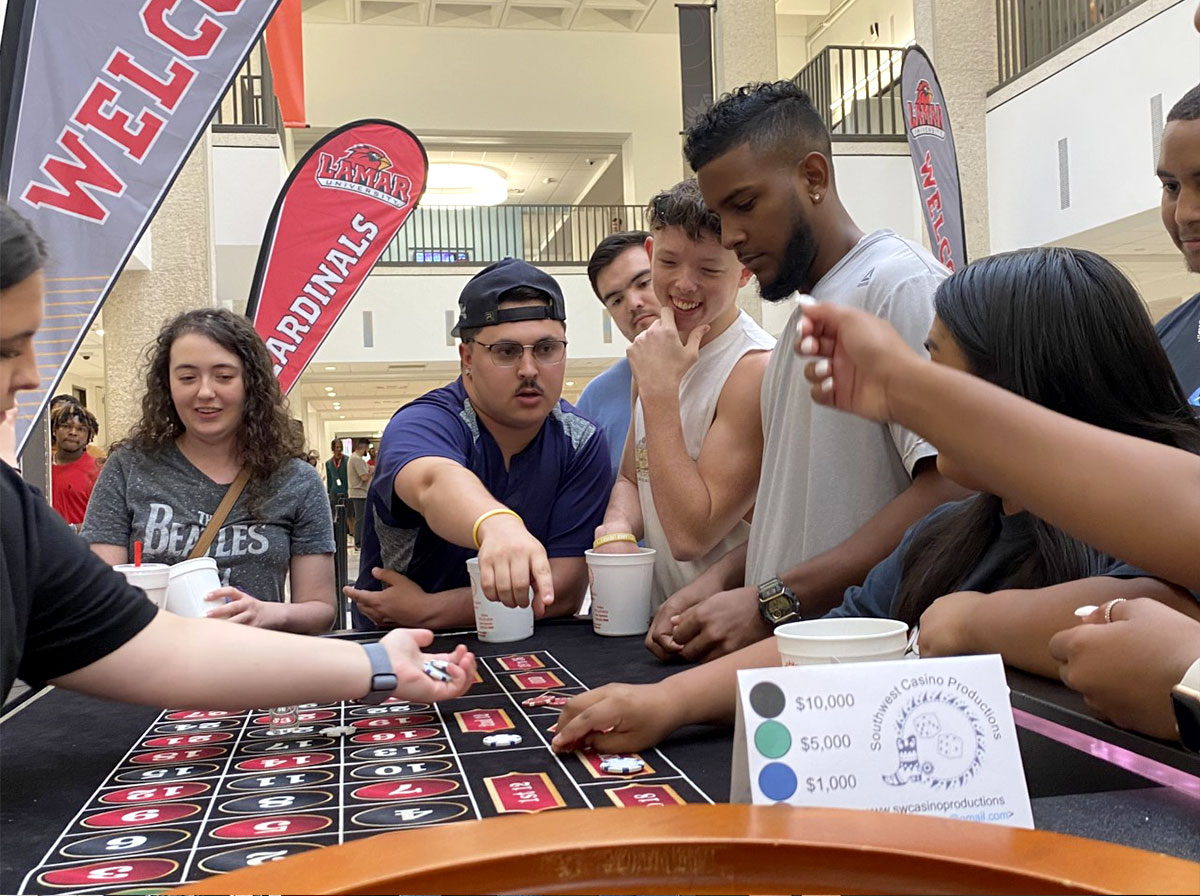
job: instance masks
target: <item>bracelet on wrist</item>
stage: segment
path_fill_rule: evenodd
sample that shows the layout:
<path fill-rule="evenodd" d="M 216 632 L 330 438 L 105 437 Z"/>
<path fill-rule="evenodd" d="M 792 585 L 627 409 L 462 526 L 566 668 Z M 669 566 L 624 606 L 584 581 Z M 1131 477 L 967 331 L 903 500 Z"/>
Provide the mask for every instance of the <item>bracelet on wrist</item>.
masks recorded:
<path fill-rule="evenodd" d="M 637 537 L 631 532 L 608 533 L 596 538 L 593 543 L 593 549 L 596 549 L 603 545 L 615 542 L 624 542 L 637 543 Z"/>
<path fill-rule="evenodd" d="M 501 507 L 490 510 L 483 513 L 477 518 L 473 526 L 472 535 L 472 539 L 477 550 L 481 547 L 479 536 L 480 525 L 488 519 L 498 515 L 511 515 L 523 523 L 521 517 L 514 511 L 506 507 Z"/>

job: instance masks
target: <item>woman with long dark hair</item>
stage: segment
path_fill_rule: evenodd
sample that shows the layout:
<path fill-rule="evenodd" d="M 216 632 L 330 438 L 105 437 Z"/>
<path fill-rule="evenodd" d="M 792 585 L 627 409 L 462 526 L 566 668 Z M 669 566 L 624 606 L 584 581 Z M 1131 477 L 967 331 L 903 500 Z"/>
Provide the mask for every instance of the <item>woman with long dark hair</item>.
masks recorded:
<path fill-rule="evenodd" d="M 1200 453 L 1200 424 L 1191 413 L 1136 291 L 1110 263 L 1090 252 L 1045 247 L 985 258 L 942 282 L 935 297 L 936 316 L 927 345 L 934 361 L 968 372 L 1055 411 L 1100 427 Z M 1080 622 L 1072 612 L 1081 605 L 1104 603 L 1122 597 L 1151 596 L 1195 617 L 1200 615 L 1195 599 L 1180 589 L 1112 560 L 1012 504 L 990 494 L 940 507 L 911 529 L 895 552 L 874 568 L 862 585 L 848 589 L 843 604 L 830 615 L 889 616 L 920 624 L 922 655 L 999 651 L 1008 662 L 1051 675 L 1057 673 L 1047 645 L 1052 634 Z M 553 747 L 568 750 L 587 743 L 601 751 L 634 750 L 653 744 L 680 725 L 733 719 L 737 670 L 779 663 L 773 638 L 743 650 L 649 686 L 610 685 L 571 700 L 564 712 Z M 977 487 L 965 470 L 939 456 L 941 473 L 968 487 Z"/>
<path fill-rule="evenodd" d="M 206 553 L 215 559 L 223 586 L 209 596 L 213 603 L 209 616 L 260 627 L 306 633 L 326 631 L 333 620 L 335 599 L 332 522 L 320 477 L 303 459 L 302 437 L 290 422 L 268 350 L 248 320 L 221 308 L 187 311 L 165 325 L 147 352 L 146 386 L 141 419 L 125 441 L 116 446 L 95 487 L 81 534 L 99 556 L 112 564 L 128 562 L 136 542 L 142 542 L 144 561 L 173 564 L 186 559 L 238 475 L 249 475 L 244 487 Z M 290 573 L 291 603 L 283 603 L 285 580 Z"/>
<path fill-rule="evenodd" d="M 1190 409 L 1135 288 L 1113 265 L 1091 251 L 1045 248 L 1002 254 L 980 260 L 945 282 L 935 296 L 935 319 L 927 345 L 933 361 L 967 372 L 1053 411 L 1114 431 L 1200 454 L 1200 426 Z M 1053 633 L 1074 624 L 1073 609 L 1131 594 L 1129 579 L 1142 576 L 1134 567 L 1115 566 L 1115 561 L 1010 502 L 985 493 L 937 510 L 911 531 L 892 558 L 875 568 L 861 588 L 849 588 L 844 603 L 830 615 L 889 615 L 921 627 L 919 643 L 923 656 L 998 652 L 1011 664 L 1050 676 L 1057 669 L 1045 646 Z M 1155 580 L 1143 580 L 1133 589 L 1200 616 L 1194 598 Z M 941 455 L 938 468 L 960 484 L 976 487 L 967 474 Z"/>

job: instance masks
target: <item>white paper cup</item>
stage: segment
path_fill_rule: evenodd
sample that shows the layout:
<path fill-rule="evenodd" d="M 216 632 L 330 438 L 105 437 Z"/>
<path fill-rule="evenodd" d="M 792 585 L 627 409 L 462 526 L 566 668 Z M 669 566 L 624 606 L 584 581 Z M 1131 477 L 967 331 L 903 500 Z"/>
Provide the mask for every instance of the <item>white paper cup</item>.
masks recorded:
<path fill-rule="evenodd" d="M 161 609 L 165 608 L 168 584 L 169 565 L 160 563 L 147 563 L 139 566 L 132 564 L 123 564 L 115 565 L 113 569 L 123 574 L 130 584 L 144 591 L 148 599 L 157 607 Z"/>
<path fill-rule="evenodd" d="M 845 617 L 805 620 L 783 624 L 774 630 L 775 638 L 783 666 L 891 660 L 902 659 L 905 653 L 908 627 L 904 621 L 863 617 Z"/>
<path fill-rule="evenodd" d="M 643 634 L 648 631 L 652 614 L 651 605 L 655 549 L 639 548 L 638 553 L 601 553 L 594 550 L 586 550 L 585 555 L 588 568 L 592 605 L 591 611 L 594 631 L 603 636 L 622 636 Z"/>
<path fill-rule="evenodd" d="M 478 557 L 467 560 L 468 573 L 470 577 L 477 632 L 479 640 L 490 643 L 503 643 L 521 640 L 532 636 L 534 629 L 534 618 L 533 607 L 534 591 L 530 587 L 529 604 L 525 607 L 508 607 L 498 601 L 489 600 L 484 596 L 480 581 Z"/>
<path fill-rule="evenodd" d="M 170 567 L 168 584 L 166 609 L 180 616 L 199 618 L 205 617 L 209 609 L 217 605 L 204 600 L 208 594 L 221 587 L 215 560 L 208 556 L 183 561 Z"/>

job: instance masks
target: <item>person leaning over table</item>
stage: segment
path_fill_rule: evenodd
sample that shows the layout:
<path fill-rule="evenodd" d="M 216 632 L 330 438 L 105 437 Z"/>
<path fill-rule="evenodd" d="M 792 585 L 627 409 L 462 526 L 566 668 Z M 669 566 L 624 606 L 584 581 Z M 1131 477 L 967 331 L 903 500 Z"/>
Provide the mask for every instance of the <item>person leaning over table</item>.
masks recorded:
<path fill-rule="evenodd" d="M 231 710 L 263 706 L 361 699 L 377 703 L 391 695 L 422 701 L 449 699 L 465 693 L 474 675 L 474 657 L 460 645 L 451 654 L 423 655 L 419 649 L 433 638 L 429 631 L 395 631 L 370 646 L 268 631 L 206 619 L 187 619 L 159 610 L 89 549 L 42 499 L 34 494 L 7 462 L 0 462 L 0 699 L 6 697 L 16 676 L 35 684 L 46 682 L 80 692 L 146 705 Z M 35 389 L 39 382 L 33 338 L 43 319 L 45 246 L 26 220 L 0 200 L 0 419 L 9 416 L 19 391 Z M 449 682 L 436 681 L 421 671 L 424 660 L 446 661 Z"/>
<path fill-rule="evenodd" d="M 524 261 L 508 258 L 483 269 L 465 285 L 459 298 L 460 316 L 453 333 L 460 338 L 461 378 L 400 408 L 385 428 L 369 490 L 359 579 L 344 591 L 354 602 L 355 628 L 421 625 L 437 629 L 474 624 L 474 611 L 465 562 L 478 552 L 481 586 L 487 598 L 526 607 L 533 586 L 535 614 L 567 615 L 578 611 L 588 582 L 584 554 L 603 515 L 613 478 L 604 433 L 561 398 L 566 356 L 565 305 L 556 280 Z"/>
<path fill-rule="evenodd" d="M 216 307 L 185 312 L 167 323 L 147 352 L 146 386 L 140 420 L 127 439 L 114 448 L 96 483 L 81 532 L 96 554 L 111 564 L 129 563 L 136 542 L 143 542 L 143 561 L 175 564 L 187 559 L 228 492 L 246 481 L 205 554 L 215 560 L 222 587 L 210 592 L 211 616 L 253 626 L 303 633 L 328 631 L 335 613 L 334 546 L 332 520 L 325 507 L 319 475 L 302 458 L 302 434 L 293 427 L 267 348 L 247 318 Z M 290 602 L 283 602 L 285 581 L 290 578 Z"/>
<path fill-rule="evenodd" d="M 973 377 L 919 359 L 886 323 L 849 309 L 822 305 L 806 309 L 795 347 L 798 354 L 818 357 L 804 367 L 815 402 L 875 420 L 894 420 L 922 434 L 985 489 L 1016 502 L 1057 527 L 1103 551 L 1191 589 L 1200 587 L 1200 455 L 1117 433 L 1062 416 Z M 1181 737 L 1189 748 L 1200 752 L 1200 623 L 1154 601 L 1139 599 L 1105 603 L 1080 625 L 1057 633 L 1048 643 L 1063 682 L 1079 692 L 1097 713 L 1120 725 L 1162 738 Z"/>

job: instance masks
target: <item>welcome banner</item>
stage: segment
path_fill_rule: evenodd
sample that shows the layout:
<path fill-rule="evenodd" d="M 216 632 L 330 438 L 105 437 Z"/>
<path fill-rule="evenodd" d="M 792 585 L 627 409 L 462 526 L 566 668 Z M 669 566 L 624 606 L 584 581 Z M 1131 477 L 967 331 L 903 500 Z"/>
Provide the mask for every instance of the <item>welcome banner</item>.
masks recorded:
<path fill-rule="evenodd" d="M 959 172 L 951 125 L 944 97 L 932 64 L 922 48 L 914 44 L 905 50 L 902 61 L 901 84 L 907 138 L 932 250 L 945 266 L 953 271 L 966 266 L 966 241 Z"/>
<path fill-rule="evenodd" d="M 18 451 L 24 446 L 32 422 L 39 415 L 117 277 L 277 5 L 274 0 L 8 0 L 4 26 L 3 107 L 0 182 L 8 203 L 30 220 L 49 246 L 45 323 L 35 339 L 42 387 L 21 397 L 17 427 Z"/>
<path fill-rule="evenodd" d="M 280 194 L 268 223 L 246 312 L 275 359 L 275 372 L 285 393 L 290 390 L 366 278 L 368 273 L 417 205 L 425 189 L 429 162 L 423 146 L 408 129 L 386 120 L 362 120 L 343 125 L 314 145 L 292 171 Z"/>

